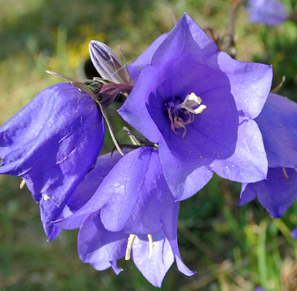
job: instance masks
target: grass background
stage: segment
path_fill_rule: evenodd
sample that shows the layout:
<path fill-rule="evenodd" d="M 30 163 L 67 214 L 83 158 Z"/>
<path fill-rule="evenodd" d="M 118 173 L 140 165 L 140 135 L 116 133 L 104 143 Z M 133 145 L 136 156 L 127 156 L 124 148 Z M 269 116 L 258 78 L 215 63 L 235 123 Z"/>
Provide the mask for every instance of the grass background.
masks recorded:
<path fill-rule="evenodd" d="M 131 62 L 159 35 L 171 29 L 173 25 L 172 11 L 178 20 L 186 11 L 203 27 L 212 27 L 216 33 L 224 34 L 228 27 L 231 1 L 167 0 L 124 0 L 71 0 L 12 0 L 8 1 L 0 0 L 0 125 L 16 113 L 45 87 L 62 81 L 45 73 L 46 69 L 59 72 L 75 79 L 83 79 L 82 66 L 88 55 L 88 42 L 92 39 L 103 41 L 117 52 L 119 44 L 125 54 L 127 62 Z M 212 291 L 253 290 L 260 285 L 271 291 L 297 291 L 297 242 L 290 237 L 290 232 L 297 224 L 297 203 L 293 205 L 282 219 L 271 219 L 268 213 L 255 201 L 243 207 L 236 206 L 241 186 L 215 177 L 212 181 L 195 196 L 182 203 L 178 228 L 180 249 L 184 262 L 198 273 L 191 278 L 181 275 L 173 265 L 165 278 L 162 290 L 179 290 L 183 291 L 200 290 Z M 88 265 L 81 263 L 77 256 L 76 243 L 77 231 L 65 231 L 56 239 L 48 244 L 42 229 L 39 216 L 39 209 L 26 189 L 19 190 L 20 178 L 0 176 L 0 291 L 31 290 L 159 290 L 148 283 L 131 262 L 120 261 L 119 265 L 125 270 L 117 277 L 111 270 L 98 272 Z M 297 26 L 289 22 L 275 28 L 248 23 L 244 9 L 239 9 L 236 23 L 237 59 L 245 61 L 257 61 L 273 65 L 275 87 L 285 75 L 287 80 L 279 93 L 297 101 Z M 296 0 L 284 0 L 290 12 Z M 107 137 L 106 148 L 111 143 Z M 115 112 L 111 112 L 111 117 L 115 117 Z"/>

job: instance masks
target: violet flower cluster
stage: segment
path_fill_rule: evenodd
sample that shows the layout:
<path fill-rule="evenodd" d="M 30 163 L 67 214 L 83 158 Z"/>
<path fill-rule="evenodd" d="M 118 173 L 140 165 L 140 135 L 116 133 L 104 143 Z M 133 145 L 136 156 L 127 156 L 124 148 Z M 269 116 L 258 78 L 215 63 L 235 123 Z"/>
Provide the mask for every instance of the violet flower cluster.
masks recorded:
<path fill-rule="evenodd" d="M 268 65 L 234 60 L 226 53 L 218 50 L 217 46 L 186 13 L 170 32 L 159 37 L 137 60 L 126 67 L 106 45 L 95 41 L 90 42 L 91 59 L 102 78 L 95 78 L 89 87 L 79 82 L 63 83 L 47 88 L 39 94 L 23 109 L 0 128 L 0 173 L 21 177 L 39 205 L 44 230 L 49 240 L 54 239 L 62 230 L 79 228 L 78 241 L 78 252 L 81 260 L 92 265 L 96 270 L 104 270 L 111 267 L 117 275 L 121 271 L 116 262 L 121 259 L 132 260 L 143 275 L 154 286 L 161 287 L 164 276 L 175 260 L 179 271 L 188 276 L 195 274 L 182 261 L 177 242 L 177 226 L 180 201 L 190 198 L 207 184 L 215 173 L 225 179 L 242 183 L 242 190 L 238 204 L 242 205 L 257 197 L 273 217 L 281 217 L 296 198 L 297 188 L 297 104 L 283 97 L 270 93 L 272 78 L 272 68 Z M 99 155 L 105 135 L 105 108 L 111 104 L 119 92 L 126 95 L 126 101 L 118 112 L 129 125 L 139 133 L 128 132 L 133 144 L 126 149 L 113 137 L 118 151 L 112 154 Z M 110 124 L 106 118 L 108 129 L 112 132 Z"/>

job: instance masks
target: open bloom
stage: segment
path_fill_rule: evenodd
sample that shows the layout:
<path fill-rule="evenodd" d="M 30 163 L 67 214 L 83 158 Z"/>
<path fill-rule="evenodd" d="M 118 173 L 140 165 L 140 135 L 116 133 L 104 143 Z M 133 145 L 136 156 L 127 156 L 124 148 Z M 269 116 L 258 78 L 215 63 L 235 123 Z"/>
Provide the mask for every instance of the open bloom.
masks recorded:
<path fill-rule="evenodd" d="M 271 67 L 261 64 L 240 62 L 233 59 L 223 52 L 217 52 L 217 47 L 194 21 L 188 15 L 184 15 L 171 32 L 161 38 L 151 49 L 150 53 L 142 55 L 136 62 L 139 66 L 132 64 L 133 72 L 132 77 L 137 77 L 135 70 L 139 69 L 140 73 L 134 88 L 119 112 L 122 117 L 148 139 L 159 146 L 159 153 L 165 178 L 176 200 L 186 199 L 202 188 L 211 178 L 214 172 L 226 179 L 241 182 L 253 182 L 265 179 L 267 172 L 267 161 L 261 134 L 256 123 L 253 119 L 258 116 L 261 111 L 270 90 L 272 75 Z"/>
<path fill-rule="evenodd" d="M 149 282 L 159 288 L 166 273 L 175 260 L 180 271 L 189 276 L 195 274 L 184 265 L 181 259 L 177 243 L 177 226 L 179 203 L 175 202 L 164 178 L 157 150 L 151 147 L 142 147 L 128 153 L 117 162 L 102 181 L 98 182 L 98 188 L 86 204 L 73 214 L 55 222 L 56 226 L 66 229 L 80 228 L 78 239 L 78 249 L 79 255 L 83 262 L 89 263 L 99 270 L 103 270 L 109 267 L 113 268 L 118 274 L 120 270 L 116 265 L 116 261 L 124 257 L 127 259 L 131 256 L 135 264 Z M 95 185 L 97 180 L 95 175 L 91 173 Z M 79 186 L 85 185 L 84 180 Z"/>
<path fill-rule="evenodd" d="M 284 4 L 279 1 L 275 0 L 248 0 L 246 6 L 246 10 L 249 15 L 249 21 L 252 22 L 261 23 L 265 24 L 269 26 L 275 26 L 279 25 L 283 22 L 288 19 L 289 16 L 286 11 Z"/>
<path fill-rule="evenodd" d="M 104 122 L 100 111 L 93 98 L 69 83 L 61 83 L 48 88 L 42 91 L 25 107 L 0 128 L 0 155 L 1 159 L 0 174 L 4 174 L 22 177 L 35 200 L 39 202 L 42 222 L 45 232 L 50 240 L 59 235 L 59 230 L 50 222 L 57 219 L 61 216 L 68 199 L 86 174 L 91 169 L 95 162 L 102 146 L 104 137 Z"/>
<path fill-rule="evenodd" d="M 291 100 L 275 94 L 270 94 L 261 114 L 255 119 L 262 133 L 265 148 L 267 154 L 269 167 L 267 179 L 254 183 L 242 184 L 241 196 L 238 205 L 242 205 L 252 200 L 257 197 L 262 206 L 268 210 L 271 216 L 275 218 L 281 217 L 297 198 L 297 130 L 296 126 L 297 122 L 297 104 Z"/>

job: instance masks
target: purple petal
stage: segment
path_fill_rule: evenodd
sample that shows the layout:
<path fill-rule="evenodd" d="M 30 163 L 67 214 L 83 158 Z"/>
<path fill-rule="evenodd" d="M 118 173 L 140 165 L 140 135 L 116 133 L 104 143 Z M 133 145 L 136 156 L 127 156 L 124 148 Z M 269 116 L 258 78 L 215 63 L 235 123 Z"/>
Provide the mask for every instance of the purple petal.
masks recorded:
<path fill-rule="evenodd" d="M 262 136 L 258 127 L 255 121 L 248 119 L 243 119 L 238 129 L 238 139 L 235 152 L 231 157 L 226 160 L 215 160 L 211 165 L 211 169 L 223 178 L 233 181 L 247 183 L 259 181 L 265 179 L 267 174 L 268 168 L 267 160 L 262 139 Z"/>
<path fill-rule="evenodd" d="M 157 287 L 161 288 L 162 282 L 167 272 L 173 263 L 174 261 L 174 256 L 172 252 L 170 244 L 166 238 L 163 231 L 153 235 L 153 249 L 151 257 L 149 257 L 150 252 L 148 238 L 145 236 L 140 236 L 136 237 L 133 243 L 132 252 L 133 261 L 144 277 L 153 285 Z"/>
<path fill-rule="evenodd" d="M 250 186 L 254 184 L 244 184 L 243 182 L 241 190 L 240 198 L 237 204 L 239 206 L 243 206 L 245 204 L 250 202 L 256 198 L 257 194 L 257 193 L 254 188 L 254 187 Z"/>
<path fill-rule="evenodd" d="M 110 153 L 103 155 L 98 158 L 94 167 L 84 178 L 71 196 L 67 204 L 71 212 L 75 212 L 83 206 L 94 194 L 101 183 L 105 177 L 119 160 L 122 158 L 122 155 L 117 152 L 113 153 Z M 124 151 L 125 154 L 129 151 Z"/>
<path fill-rule="evenodd" d="M 251 197 L 252 193 L 256 193 L 259 201 L 263 207 L 265 207 L 273 218 L 278 218 L 285 214 L 286 210 L 290 207 L 297 197 L 297 172 L 293 169 L 285 168 L 285 174 L 282 168 L 269 168 L 267 179 L 259 182 L 255 183 L 248 184 L 242 193 L 243 197 Z M 244 204 L 243 200 L 240 205 Z M 248 191 L 246 196 L 245 191 Z M 244 200 L 249 200 L 246 198 L 244 198 Z"/>
<path fill-rule="evenodd" d="M 256 119 L 256 121 L 262 134 L 268 160 L 269 167 L 284 167 L 293 168 L 297 167 L 297 104 L 291 100 L 275 94 L 270 94 L 266 103 L 260 115 Z"/>
<path fill-rule="evenodd" d="M 136 83 L 138 78 L 141 71 L 146 65 L 151 64 L 151 61 L 154 54 L 156 50 L 168 35 L 168 33 L 164 33 L 155 40 L 139 57 L 132 63 L 128 66 L 129 71 L 132 79 L 134 83 Z"/>
<path fill-rule="evenodd" d="M 172 56 L 179 57 L 185 50 L 189 53 L 193 53 L 198 56 L 198 54 L 201 60 L 205 57 L 213 55 L 217 50 L 217 46 L 207 35 L 201 28 L 191 17 L 185 14 L 182 18 L 175 26 L 170 32 L 166 38 L 161 44 L 156 51 L 152 59 L 152 65 L 156 65 L 160 63 L 164 63 L 171 62 Z"/>
<path fill-rule="evenodd" d="M 94 168 L 85 176 L 84 180 L 80 183 L 67 203 L 73 213 L 73 214 L 55 221 L 54 220 L 54 224 L 60 228 L 65 229 L 72 229 L 79 228 L 87 217 L 92 213 L 100 210 L 102 206 L 106 204 L 111 197 L 111 195 L 103 195 L 98 188 L 104 179 L 107 175 L 112 169 L 122 156 L 117 152 L 111 156 L 111 152 L 98 158 Z M 124 150 L 124 154 L 129 152 Z"/>
<path fill-rule="evenodd" d="M 203 166 L 198 168 L 197 169 L 195 164 L 191 166 L 187 163 L 183 163 L 183 161 L 175 156 L 167 149 L 165 143 L 160 146 L 160 157 L 165 177 L 172 194 L 176 201 L 184 200 L 194 195 L 200 190 L 209 182 L 213 175 L 213 171 L 208 167 Z"/>
<path fill-rule="evenodd" d="M 174 254 L 176 261 L 178 270 L 187 276 L 191 276 L 195 274 L 196 272 L 191 271 L 182 261 L 178 246 L 177 239 L 177 227 L 178 217 L 179 207 L 179 203 L 175 202 L 177 203 L 172 203 L 168 204 L 167 210 L 163 212 L 162 219 L 163 227 L 165 235 L 169 242 L 171 247 L 172 251 Z"/>
<path fill-rule="evenodd" d="M 236 102 L 237 109 L 247 117 L 254 118 L 258 116 L 264 105 L 270 91 L 272 79 L 272 67 L 267 65 L 257 63 L 245 62 L 241 62 L 233 59 L 224 52 L 218 53 L 217 61 L 220 68 L 226 75 L 230 82 L 231 90 Z"/>
<path fill-rule="evenodd" d="M 108 202 L 101 210 L 101 219 L 105 228 L 111 231 L 117 231 L 122 230 L 127 233 L 140 234 L 157 233 L 161 228 L 161 214 L 166 207 L 163 202 L 168 195 L 172 197 L 164 178 L 157 151 L 149 147 L 144 147 L 135 150 L 124 156 L 118 163 L 105 179 L 103 188 L 102 185 L 98 190 L 104 193 L 112 189 L 112 197 Z"/>
<path fill-rule="evenodd" d="M 258 287 L 254 290 L 256 291 L 267 291 L 265 288 L 265 290 L 261 287 Z"/>
<path fill-rule="evenodd" d="M 296 228 L 291 232 L 291 236 L 296 240 L 297 240 L 297 228 Z"/>
<path fill-rule="evenodd" d="M 128 235 L 121 232 L 110 232 L 105 229 L 100 221 L 100 217 L 99 213 L 94 213 L 88 217 L 88 218 L 83 224 L 79 232 L 78 237 L 78 251 L 80 259 L 85 263 L 89 263 L 95 266 L 99 267 L 99 263 L 104 264 L 123 258 L 125 255 L 127 244 Z"/>
<path fill-rule="evenodd" d="M 70 84 L 63 83 L 48 88 L 37 95 L 28 105 L 1 127 L 0 132 L 0 156 L 2 160 L 0 170 L 0 174 L 8 174 L 22 177 L 26 182 L 35 200 L 41 202 L 41 216 L 45 231 L 50 239 L 54 237 L 51 233 L 53 229 L 52 221 L 58 219 L 63 210 L 67 200 L 82 179 L 94 163 L 102 146 L 104 135 L 104 122 L 98 107 L 92 97 Z"/>
<path fill-rule="evenodd" d="M 94 268 L 95 269 L 99 271 L 102 271 L 107 269 L 111 267 L 116 275 L 117 275 L 124 269 L 122 269 L 118 267 L 117 268 L 117 264 L 116 261 L 109 262 L 103 261 L 105 262 L 96 262 L 91 264 Z"/>

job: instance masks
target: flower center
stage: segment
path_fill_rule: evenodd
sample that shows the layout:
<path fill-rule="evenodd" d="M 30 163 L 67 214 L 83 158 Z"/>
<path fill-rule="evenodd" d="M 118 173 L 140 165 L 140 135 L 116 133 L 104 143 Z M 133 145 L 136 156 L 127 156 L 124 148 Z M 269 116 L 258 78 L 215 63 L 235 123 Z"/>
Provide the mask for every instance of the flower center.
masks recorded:
<path fill-rule="evenodd" d="M 192 94 L 187 95 L 183 102 L 177 104 L 171 101 L 165 104 L 171 124 L 171 129 L 175 134 L 179 133 L 175 130 L 183 129 L 183 133 L 182 138 L 184 138 L 186 134 L 187 130 L 186 129 L 186 125 L 193 122 L 196 114 L 200 114 L 206 109 L 206 105 L 202 105 L 202 99 L 194 93 L 190 93 Z"/>

